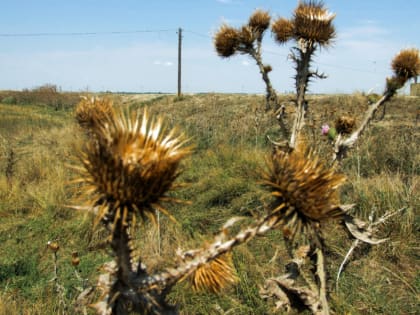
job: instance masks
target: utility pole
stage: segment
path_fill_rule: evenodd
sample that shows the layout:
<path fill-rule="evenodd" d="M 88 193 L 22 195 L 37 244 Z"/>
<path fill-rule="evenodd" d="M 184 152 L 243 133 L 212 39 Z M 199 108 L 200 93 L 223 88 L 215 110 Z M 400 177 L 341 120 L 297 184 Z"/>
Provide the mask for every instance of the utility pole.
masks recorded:
<path fill-rule="evenodd" d="M 182 30 L 183 29 L 179 28 L 178 33 L 178 97 L 182 96 L 181 95 L 181 56 L 182 38 Z"/>

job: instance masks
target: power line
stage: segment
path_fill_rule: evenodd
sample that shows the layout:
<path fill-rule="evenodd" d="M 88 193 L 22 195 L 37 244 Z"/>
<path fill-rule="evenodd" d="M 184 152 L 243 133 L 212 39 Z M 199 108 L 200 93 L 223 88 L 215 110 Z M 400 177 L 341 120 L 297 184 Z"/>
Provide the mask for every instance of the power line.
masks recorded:
<path fill-rule="evenodd" d="M 386 75 L 385 73 L 363 69 L 345 66 L 333 64 L 326 63 L 320 62 L 316 62 L 316 64 L 334 68 L 352 71 L 357 72 L 362 72 L 366 73 L 379 74 Z M 276 55 L 284 57 L 289 57 L 289 55 L 287 55 L 275 52 L 268 50 L 263 49 L 263 52 L 274 55 Z"/>
<path fill-rule="evenodd" d="M 186 29 L 183 29 L 184 32 L 187 32 L 195 35 L 200 37 L 209 38 L 211 39 L 212 37 L 207 34 L 205 34 L 201 33 Z"/>
<path fill-rule="evenodd" d="M 177 31 L 174 29 L 161 29 L 159 30 L 142 30 L 120 31 L 94 32 L 60 32 L 54 33 L 56 32 L 33 33 L 0 33 L 0 37 L 35 37 L 56 36 L 83 36 L 106 35 L 116 35 L 127 34 L 146 33 L 150 33 L 173 32 Z"/>
<path fill-rule="evenodd" d="M 50 32 L 28 33 L 0 33 L 0 37 L 38 37 L 61 36 L 87 36 L 110 35 L 139 34 L 142 33 L 156 33 L 173 32 L 177 32 L 177 29 L 145 29 L 143 30 L 114 31 L 94 32 Z M 376 74 L 384 74 L 375 71 L 371 71 L 364 69 L 355 68 L 346 66 L 318 62 L 316 64 L 330 67 L 357 72 L 371 73 Z M 187 29 L 183 29 L 183 31 L 197 36 L 205 38 L 212 39 L 212 36 L 191 30 Z M 270 54 L 284 57 L 288 57 L 290 55 L 287 55 L 272 51 L 264 49 L 263 48 L 263 52 Z"/>

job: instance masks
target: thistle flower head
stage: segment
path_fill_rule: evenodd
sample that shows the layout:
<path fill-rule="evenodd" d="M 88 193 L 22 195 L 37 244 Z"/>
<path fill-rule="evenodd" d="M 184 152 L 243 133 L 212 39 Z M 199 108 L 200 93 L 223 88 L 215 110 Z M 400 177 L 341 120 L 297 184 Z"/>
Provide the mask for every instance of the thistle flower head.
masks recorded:
<path fill-rule="evenodd" d="M 312 42 L 317 43 L 322 46 L 328 46 L 333 38 L 335 37 L 335 28 L 332 22 L 335 17 L 335 14 L 328 11 L 324 6 L 322 2 L 316 1 L 306 1 L 300 2 L 294 13 L 294 35 L 297 40 L 303 40 L 307 42 Z"/>
<path fill-rule="evenodd" d="M 250 16 L 248 24 L 250 28 L 260 36 L 267 30 L 270 24 L 270 20 L 271 20 L 270 14 L 266 11 L 260 10 L 258 9 Z"/>
<path fill-rule="evenodd" d="M 230 284 L 233 284 L 237 282 L 237 278 L 235 270 L 233 266 L 232 258 L 230 253 L 227 253 L 221 256 L 220 256 L 208 263 L 200 267 L 191 275 L 190 279 L 192 287 L 196 291 L 209 291 L 213 293 L 219 292 Z"/>
<path fill-rule="evenodd" d="M 414 48 L 402 50 L 396 55 L 392 61 L 392 68 L 396 77 L 403 78 L 406 80 L 416 77 L 420 74 L 420 61 L 419 50 Z"/>
<path fill-rule="evenodd" d="M 250 26 L 244 26 L 240 29 L 239 36 L 239 46 L 243 46 L 240 48 L 245 48 L 245 49 L 253 47 L 254 42 L 256 39 L 256 34 L 255 34 Z"/>
<path fill-rule="evenodd" d="M 328 124 L 323 124 L 321 128 L 321 134 L 325 136 L 326 135 L 327 135 L 330 128 Z"/>
<path fill-rule="evenodd" d="M 99 210 L 97 215 L 99 220 L 116 220 L 122 217 L 124 222 L 138 215 L 142 218 L 149 217 L 154 220 L 157 210 L 169 215 L 167 211 L 161 204 L 165 201 L 175 201 L 165 195 L 170 190 L 175 188 L 174 181 L 180 173 L 179 168 L 180 160 L 190 152 L 190 148 L 184 148 L 185 139 L 182 135 L 176 136 L 174 129 L 166 134 L 162 130 L 162 123 L 160 119 L 152 121 L 145 110 L 141 120 L 139 114 L 132 116 L 119 112 L 107 117 L 106 122 L 100 125 L 95 132 L 96 136 L 92 141 L 87 144 L 81 158 L 83 163 L 82 180 L 90 186 L 86 191 L 94 197 L 94 205 L 99 206 Z"/>
<path fill-rule="evenodd" d="M 76 120 L 82 128 L 89 130 L 94 129 L 97 123 L 104 120 L 108 115 L 110 115 L 113 109 L 111 100 L 106 98 L 103 99 L 96 97 L 87 98 L 89 97 L 83 97 L 81 101 L 77 105 L 75 109 L 75 116 Z"/>
<path fill-rule="evenodd" d="M 239 32 L 234 28 L 224 24 L 220 28 L 217 32 L 214 38 L 214 42 L 216 50 L 219 56 L 227 58 L 235 54 L 239 43 Z"/>
<path fill-rule="evenodd" d="M 316 233 L 318 228 L 319 222 L 331 218 L 340 216 L 345 213 L 340 207 L 337 189 L 345 180 L 344 176 L 338 174 L 323 165 L 315 155 L 311 153 L 306 154 L 298 149 L 289 154 L 278 152 L 274 154 L 268 164 L 268 169 L 263 175 L 263 184 L 269 188 L 273 197 L 275 198 L 272 206 L 272 212 L 277 213 L 283 225 L 283 230 L 288 231 L 288 236 L 293 239 L 297 234 L 304 233 Z"/>
<path fill-rule="evenodd" d="M 354 118 L 349 116 L 342 116 L 338 118 L 335 123 L 335 127 L 336 131 L 340 134 L 350 134 L 352 131 L 355 125 L 355 121 L 356 122 Z"/>
<path fill-rule="evenodd" d="M 284 18 L 278 18 L 272 25 L 272 32 L 274 35 L 276 41 L 281 44 L 284 44 L 292 38 L 293 38 L 294 32 L 294 24 L 291 20 Z"/>

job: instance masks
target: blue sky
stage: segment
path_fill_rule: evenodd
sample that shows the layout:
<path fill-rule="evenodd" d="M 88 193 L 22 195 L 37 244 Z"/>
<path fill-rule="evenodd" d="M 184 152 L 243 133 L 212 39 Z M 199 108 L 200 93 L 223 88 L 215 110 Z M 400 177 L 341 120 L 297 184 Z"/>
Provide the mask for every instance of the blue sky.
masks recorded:
<path fill-rule="evenodd" d="M 182 87 L 184 92 L 231 92 L 264 93 L 264 86 L 257 68 L 253 60 L 244 55 L 239 55 L 222 60 L 215 52 L 212 39 L 215 32 L 224 21 L 235 27 L 246 23 L 251 13 L 257 8 L 270 11 L 273 17 L 290 17 L 298 1 L 292 0 L 176 0 L 156 0 L 152 1 L 134 0 L 76 0 L 68 1 L 46 0 L 2 0 L 0 26 L 0 89 L 16 89 L 31 88 L 48 83 L 55 84 L 66 90 L 161 92 L 177 92 L 177 28 L 183 28 Z M 310 87 L 310 92 L 325 93 L 351 93 L 359 91 L 369 91 L 382 92 L 386 76 L 391 75 L 390 60 L 402 48 L 415 47 L 420 48 L 420 0 L 397 1 L 393 0 L 324 0 L 326 7 L 337 14 L 335 21 L 337 37 L 333 46 L 318 53 L 313 66 L 328 75 L 328 79 L 315 81 Z M 264 38 L 263 60 L 272 65 L 271 80 L 278 92 L 293 91 L 293 64 L 287 57 L 290 47 L 276 45 L 269 31 Z M 97 33 L 88 35 L 79 33 Z"/>

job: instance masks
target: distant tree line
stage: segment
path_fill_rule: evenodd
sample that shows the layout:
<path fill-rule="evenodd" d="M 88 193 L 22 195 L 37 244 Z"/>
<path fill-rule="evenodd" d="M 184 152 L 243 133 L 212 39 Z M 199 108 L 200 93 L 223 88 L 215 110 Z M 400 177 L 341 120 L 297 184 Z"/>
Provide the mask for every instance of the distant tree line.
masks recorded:
<path fill-rule="evenodd" d="M 10 90 L 4 91 L 0 91 L 0 102 L 6 104 L 13 104 L 26 105 L 30 104 L 45 105 L 53 107 L 57 110 L 75 106 L 80 100 L 80 93 L 76 92 L 62 92 L 60 88 L 53 84 L 44 84 L 44 85 L 30 89 L 24 89 L 20 91 L 14 91 Z"/>

